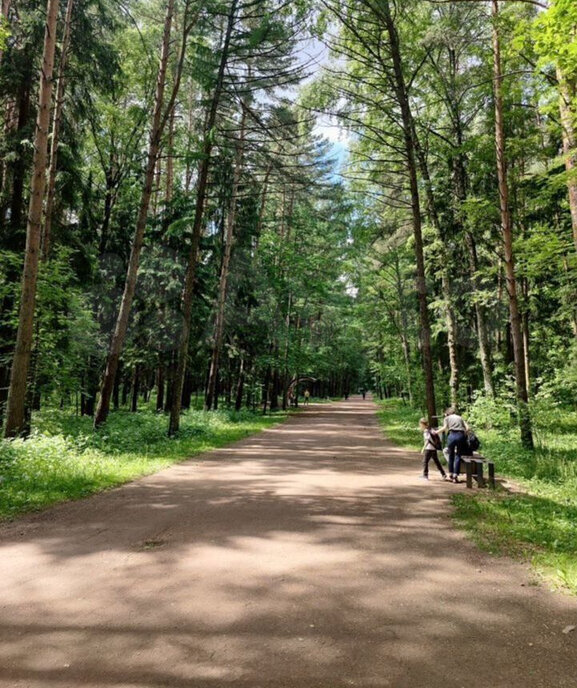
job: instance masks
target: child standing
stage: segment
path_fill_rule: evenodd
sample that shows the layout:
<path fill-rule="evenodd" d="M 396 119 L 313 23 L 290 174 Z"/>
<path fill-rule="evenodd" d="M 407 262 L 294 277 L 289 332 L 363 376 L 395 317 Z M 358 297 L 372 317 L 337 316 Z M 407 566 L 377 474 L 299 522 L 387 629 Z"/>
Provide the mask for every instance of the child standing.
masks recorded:
<path fill-rule="evenodd" d="M 421 418 L 419 423 L 424 439 L 424 445 L 422 451 L 424 455 L 423 460 L 423 470 L 421 478 L 428 480 L 429 468 L 429 461 L 432 459 L 441 474 L 443 480 L 447 480 L 447 476 L 438 458 L 438 450 L 440 447 L 440 439 L 438 434 L 430 427 L 426 418 Z"/>

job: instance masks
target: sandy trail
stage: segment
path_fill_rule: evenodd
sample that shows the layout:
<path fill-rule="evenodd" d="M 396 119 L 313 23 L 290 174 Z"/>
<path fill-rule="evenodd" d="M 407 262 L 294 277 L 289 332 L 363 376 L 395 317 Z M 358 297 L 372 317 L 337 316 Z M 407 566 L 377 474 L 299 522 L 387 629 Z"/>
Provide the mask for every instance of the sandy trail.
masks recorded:
<path fill-rule="evenodd" d="M 565 626 L 577 623 L 577 600 L 531 585 L 527 567 L 482 554 L 450 525 L 448 495 L 465 486 L 418 479 L 419 457 L 385 443 L 378 429 L 372 402 L 353 399 L 343 403 L 313 406 L 283 425 L 126 486 L 80 502 L 66 504 L 0 527 L 0 686 L 36 688 L 266 688 L 342 688 L 346 686 L 412 688 L 577 688 L 577 631 L 563 635 Z"/>

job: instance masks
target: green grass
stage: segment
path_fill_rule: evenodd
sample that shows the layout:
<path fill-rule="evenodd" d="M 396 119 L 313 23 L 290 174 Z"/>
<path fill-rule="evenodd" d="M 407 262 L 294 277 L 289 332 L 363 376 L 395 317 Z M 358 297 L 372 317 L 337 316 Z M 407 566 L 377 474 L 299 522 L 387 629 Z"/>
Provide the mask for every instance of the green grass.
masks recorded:
<path fill-rule="evenodd" d="M 521 447 L 517 430 L 506 424 L 500 428 L 484 429 L 473 411 L 471 416 L 476 430 L 482 441 L 482 454 L 495 462 L 497 476 L 510 478 L 521 489 L 513 491 L 504 490 L 460 492 L 453 497 L 455 522 L 469 533 L 481 548 L 492 553 L 512 556 L 530 561 L 538 573 L 555 587 L 563 587 L 577 595 L 577 413 L 557 407 L 542 407 L 534 409 L 536 448 L 534 452 L 528 452 Z M 422 446 L 418 425 L 420 413 L 396 400 L 382 402 L 379 414 L 386 436 L 400 446 L 418 450 Z"/>
<path fill-rule="evenodd" d="M 246 411 L 221 411 L 208 413 L 198 410 L 192 410 L 183 414 L 179 436 L 173 439 L 166 437 L 167 420 L 165 416 L 147 410 L 134 414 L 122 411 L 112 413 L 107 424 L 101 431 L 93 432 L 90 418 L 75 417 L 66 412 L 49 409 L 36 416 L 33 435 L 27 440 L 0 441 L 0 520 L 10 519 L 24 512 L 38 510 L 57 502 L 77 499 L 158 471 L 172 464 L 205 451 L 226 445 L 277 423 L 285 418 L 287 414 L 280 413 L 266 416 Z"/>

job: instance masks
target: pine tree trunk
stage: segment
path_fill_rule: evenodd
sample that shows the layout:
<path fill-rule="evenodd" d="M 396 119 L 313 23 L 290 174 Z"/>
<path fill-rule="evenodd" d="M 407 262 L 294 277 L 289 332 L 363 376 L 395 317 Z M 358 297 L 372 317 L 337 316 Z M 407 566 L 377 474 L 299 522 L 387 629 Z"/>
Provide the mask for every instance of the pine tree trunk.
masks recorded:
<path fill-rule="evenodd" d="M 559 87 L 559 104 L 562 129 L 563 152 L 565 157 L 565 165 L 567 173 L 567 180 L 569 203 L 572 222 L 573 237 L 576 251 L 577 251 L 577 135 L 575 129 L 575 120 L 577 114 L 572 111 L 572 104 L 575 99 L 577 89 L 575 84 L 568 81 L 558 67 L 557 76 Z"/>
<path fill-rule="evenodd" d="M 479 354 L 483 376 L 485 394 L 492 399 L 495 394 L 493 378 L 493 368 L 491 350 L 489 343 L 488 330 L 485 315 L 485 310 L 481 303 L 475 302 L 475 310 L 476 322 L 479 345 Z M 473 236 L 467 231 L 465 236 L 467 246 L 470 274 L 471 272 L 473 287 L 477 293 L 481 288 L 480 281 L 478 275 L 478 261 L 475 241 Z"/>
<path fill-rule="evenodd" d="M 210 158 L 213 146 L 213 137 L 218 108 L 223 90 L 225 70 L 228 62 L 231 38 L 236 18 L 238 0 L 232 0 L 227 20 L 227 26 L 222 48 L 221 57 L 217 79 L 206 124 L 203 158 L 200 164 L 196 192 L 195 212 L 192 230 L 192 235 L 182 299 L 182 327 L 179 344 L 177 364 L 174 383 L 175 388 L 171 404 L 168 434 L 171 436 L 178 432 L 180 420 L 182 390 L 186 372 L 190 334 L 194 289 L 199 248 L 204 216 Z"/>
<path fill-rule="evenodd" d="M 407 335 L 408 331 L 408 320 L 405 305 L 405 301 L 403 287 L 403 283 L 398 256 L 395 256 L 395 285 L 397 293 L 397 297 L 399 304 L 399 309 L 401 324 L 401 330 L 400 334 L 406 373 L 407 391 L 410 403 L 413 404 L 412 380 L 410 354 L 410 343 Z"/>
<path fill-rule="evenodd" d="M 14 437 L 22 432 L 25 421 L 25 406 L 27 378 L 33 340 L 36 295 L 40 249 L 43 204 L 46 181 L 46 172 L 48 136 L 52 90 L 52 79 L 56 40 L 59 0 L 48 0 L 39 97 L 39 102 L 34 145 L 34 157 L 27 231 L 25 259 L 22 282 L 19 322 L 11 374 L 7 405 L 5 429 L 5 437 Z"/>
<path fill-rule="evenodd" d="M 65 83 L 65 74 L 67 67 L 70 39 L 72 14 L 75 0 L 68 0 L 66 10 L 61 49 L 61 54 L 57 80 L 56 94 L 52 124 L 52 131 L 46 200 L 44 228 L 42 239 L 42 254 L 44 261 L 48 257 L 50 250 L 55 194 L 58 157 L 58 150 L 62 112 L 64 103 Z"/>
<path fill-rule="evenodd" d="M 401 111 L 406 157 L 410 186 L 413 232 L 415 244 L 416 265 L 417 269 L 416 280 L 416 289 L 418 298 L 421 329 L 422 360 L 425 383 L 426 406 L 429 423 L 433 424 L 436 413 L 436 409 L 431 344 L 431 332 L 428 309 L 428 301 L 423 246 L 420 200 L 419 193 L 413 134 L 414 130 L 414 124 L 402 67 L 402 61 L 398 36 L 395 24 L 391 13 L 389 0 L 383 0 L 382 8 L 389 40 L 394 73 L 394 84 L 397 101 Z"/>
<path fill-rule="evenodd" d="M 156 409 L 157 412 L 161 412 L 164 406 L 165 384 L 165 380 L 164 367 L 163 363 L 159 355 L 159 360 L 157 368 L 156 383 L 157 388 Z"/>
<path fill-rule="evenodd" d="M 214 335 L 208 386 L 205 408 L 210 411 L 214 402 L 219 369 L 219 361 L 223 338 L 227 289 L 236 221 L 238 192 L 241 177 L 243 160 L 244 133 L 246 113 L 243 107 L 240 137 L 235 158 L 231 197 L 226 224 L 224 255 L 221 268 Z"/>
<path fill-rule="evenodd" d="M 235 409 L 237 412 L 241 410 L 244 390 L 244 357 L 241 357 L 240 361 L 238 377 L 236 389 L 235 400 Z"/>
<path fill-rule="evenodd" d="M 525 368 L 525 359 L 521 327 L 521 318 L 519 306 L 514 254 L 513 247 L 513 229 L 509 201 L 505 144 L 500 46 L 499 21 L 499 0 L 492 0 L 493 30 L 495 121 L 495 135 L 499 192 L 504 251 L 505 272 L 509 302 L 510 320 L 515 369 L 515 377 L 522 445 L 528 449 L 533 449 L 532 425 L 528 402 L 527 376 Z"/>
<path fill-rule="evenodd" d="M 174 130 L 175 112 L 173 108 L 169 116 L 168 128 L 168 136 L 166 154 L 166 166 L 165 189 L 165 206 L 168 206 L 172 200 L 174 183 Z"/>
<path fill-rule="evenodd" d="M 138 400 L 140 389 L 140 365 L 136 364 L 134 369 L 132 382 L 131 403 L 131 407 L 130 409 L 132 413 L 136 413 L 138 409 Z"/>
<path fill-rule="evenodd" d="M 424 182 L 430 220 L 438 235 L 442 245 L 441 257 L 443 265 L 441 269 L 441 284 L 444 303 L 445 318 L 447 333 L 447 345 L 449 357 L 450 377 L 449 383 L 451 400 L 451 407 L 459 408 L 459 396 L 460 374 L 457 352 L 457 328 L 453 305 L 452 288 L 450 277 L 451 264 L 448 252 L 446 248 L 447 236 L 441 225 L 438 213 L 426 157 L 422 149 L 415 129 L 413 129 L 413 137 L 416 155 Z"/>
<path fill-rule="evenodd" d="M 101 386 L 100 397 L 94 421 L 95 428 L 104 424 L 109 412 L 110 402 L 121 353 L 124 345 L 133 298 L 135 293 L 139 262 L 153 188 L 155 171 L 160 149 L 161 137 L 166 120 L 162 115 L 167 70 L 170 51 L 170 40 L 175 0 L 167 0 L 161 56 L 157 80 L 153 115 L 148 147 L 146 171 L 137 220 L 131 251 L 123 295 L 112 339 L 109 348 L 106 367 Z"/>

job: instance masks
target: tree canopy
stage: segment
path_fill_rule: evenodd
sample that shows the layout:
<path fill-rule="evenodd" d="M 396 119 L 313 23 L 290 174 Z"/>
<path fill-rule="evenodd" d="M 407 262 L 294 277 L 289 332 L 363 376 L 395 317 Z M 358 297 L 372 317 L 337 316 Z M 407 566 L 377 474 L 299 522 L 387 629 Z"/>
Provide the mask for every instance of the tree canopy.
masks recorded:
<path fill-rule="evenodd" d="M 3 0 L 0 28 L 0 415 L 6 437 L 30 433 L 35 411 L 50 404 L 94 417 L 97 428 L 105 424 L 110 409 L 150 406 L 167 415 L 167 432 L 178 434 L 180 413 L 201 397 L 206 408 L 287 408 L 293 391 L 331 398 L 371 388 L 377 396 L 403 396 L 436 420 L 444 406 L 496 400 L 514 412 L 526 448 L 533 446 L 531 406 L 542 397 L 563 404 L 577 404 L 577 74 L 576 7 L 574 2 L 371 0 L 130 0 L 119 5 L 105 0 Z M 327 122 L 338 123 L 342 141 L 337 149 L 323 134 Z"/>

